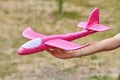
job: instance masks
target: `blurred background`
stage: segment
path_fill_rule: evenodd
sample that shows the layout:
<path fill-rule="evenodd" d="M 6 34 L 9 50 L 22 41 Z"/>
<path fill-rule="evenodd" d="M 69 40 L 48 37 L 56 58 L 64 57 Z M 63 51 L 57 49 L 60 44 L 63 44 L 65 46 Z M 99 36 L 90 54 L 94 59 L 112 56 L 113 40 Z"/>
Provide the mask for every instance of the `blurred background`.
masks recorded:
<path fill-rule="evenodd" d="M 112 29 L 106 32 L 98 33 L 88 36 L 84 38 L 73 41 L 79 44 L 83 44 L 102 40 L 113 36 L 120 32 L 120 15 L 119 17 L 120 11 L 120 0 L 0 0 L 0 80 L 116 80 L 118 77 L 119 72 L 120 74 L 120 54 L 119 49 L 107 52 L 104 52 L 80 58 L 66 59 L 64 60 L 56 58 L 52 56 L 47 52 L 46 51 L 34 54 L 33 55 L 21 56 L 17 54 L 17 51 L 20 46 L 28 40 L 24 38 L 23 39 L 22 32 L 26 27 L 31 26 L 34 30 L 38 32 L 46 35 L 59 34 L 68 33 L 83 30 L 79 28 L 78 29 L 77 24 L 82 21 L 87 21 L 89 14 L 94 8 L 98 7 L 100 10 L 100 23 L 110 27 Z"/>

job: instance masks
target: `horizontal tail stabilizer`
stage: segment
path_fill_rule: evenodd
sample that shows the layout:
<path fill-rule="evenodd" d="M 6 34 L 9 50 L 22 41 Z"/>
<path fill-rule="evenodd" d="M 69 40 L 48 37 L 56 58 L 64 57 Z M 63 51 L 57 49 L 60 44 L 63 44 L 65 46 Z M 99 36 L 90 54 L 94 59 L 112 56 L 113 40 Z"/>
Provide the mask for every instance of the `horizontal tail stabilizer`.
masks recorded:
<path fill-rule="evenodd" d="M 88 28 L 89 30 L 101 32 L 101 31 L 105 31 L 111 29 L 108 27 L 100 24 L 96 24 Z"/>
<path fill-rule="evenodd" d="M 109 30 L 110 28 L 106 26 L 99 24 L 95 24 L 91 26 L 88 28 L 88 30 L 97 31 L 99 32 Z M 78 27 L 80 27 L 84 29 L 86 28 L 87 22 L 80 22 L 78 25 Z"/>
<path fill-rule="evenodd" d="M 79 22 L 77 26 L 81 28 L 85 29 L 87 25 L 87 22 L 80 22 L 80 24 Z"/>

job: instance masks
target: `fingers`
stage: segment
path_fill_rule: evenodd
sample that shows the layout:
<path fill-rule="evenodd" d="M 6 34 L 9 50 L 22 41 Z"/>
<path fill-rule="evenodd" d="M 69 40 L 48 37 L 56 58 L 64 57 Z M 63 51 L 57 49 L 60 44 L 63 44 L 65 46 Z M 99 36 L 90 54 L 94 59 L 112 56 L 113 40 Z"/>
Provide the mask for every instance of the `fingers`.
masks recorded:
<path fill-rule="evenodd" d="M 56 57 L 55 54 L 55 53 L 54 49 L 50 49 L 48 50 L 47 50 L 50 54 Z"/>
<path fill-rule="evenodd" d="M 54 49 L 48 49 L 47 51 L 50 53 L 54 53 Z"/>
<path fill-rule="evenodd" d="M 47 50 L 49 53 L 55 57 L 60 58 L 59 55 L 60 53 L 56 50 L 58 49 L 53 48 L 55 49 L 51 49 Z"/>
<path fill-rule="evenodd" d="M 46 50 L 49 52 L 53 54 L 57 53 L 60 54 L 64 53 L 63 50 L 57 48 Z"/>
<path fill-rule="evenodd" d="M 53 48 L 55 49 L 51 49 L 47 50 L 49 53 L 55 57 L 62 59 L 66 59 L 67 56 L 66 55 L 64 52 L 65 51 L 57 48 Z"/>
<path fill-rule="evenodd" d="M 64 50 L 57 48 L 53 48 L 55 49 L 51 49 L 47 50 L 50 54 L 58 58 L 62 59 L 66 59 L 75 57 L 75 55 L 74 51 L 70 51 Z"/>

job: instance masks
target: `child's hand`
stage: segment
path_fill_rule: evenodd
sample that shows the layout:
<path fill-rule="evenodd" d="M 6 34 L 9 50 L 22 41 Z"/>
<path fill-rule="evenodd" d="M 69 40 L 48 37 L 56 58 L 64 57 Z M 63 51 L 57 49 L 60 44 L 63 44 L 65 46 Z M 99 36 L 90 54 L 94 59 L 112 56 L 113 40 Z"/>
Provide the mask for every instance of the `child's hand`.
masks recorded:
<path fill-rule="evenodd" d="M 75 57 L 77 53 L 74 49 L 74 51 L 70 51 L 64 50 L 57 48 L 53 48 L 55 49 L 51 49 L 47 50 L 50 54 L 58 58 L 62 59 L 66 59 Z"/>
<path fill-rule="evenodd" d="M 104 51 L 109 51 L 120 47 L 120 33 L 115 36 L 111 38 L 105 39 L 99 42 L 90 43 L 92 44 L 88 46 L 81 49 L 75 50 L 68 50 L 70 51 L 59 49 L 60 48 L 56 48 L 48 50 L 49 53 L 56 57 L 61 59 L 65 59 L 77 57 L 85 56 L 96 53 Z"/>

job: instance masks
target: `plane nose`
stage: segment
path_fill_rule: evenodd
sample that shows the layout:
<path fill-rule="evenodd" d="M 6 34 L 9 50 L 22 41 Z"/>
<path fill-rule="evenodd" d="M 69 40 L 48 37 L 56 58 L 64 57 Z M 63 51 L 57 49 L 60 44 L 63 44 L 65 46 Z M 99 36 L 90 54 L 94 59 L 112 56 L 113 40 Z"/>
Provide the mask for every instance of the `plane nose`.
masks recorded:
<path fill-rule="evenodd" d="M 21 46 L 18 50 L 18 54 L 21 55 L 25 55 L 25 49 L 22 47 Z"/>
<path fill-rule="evenodd" d="M 38 39 L 34 39 L 27 42 L 21 46 L 18 50 L 18 54 L 20 55 L 24 55 L 31 54 L 37 52 L 38 48 L 41 44 L 41 38 L 36 38 Z"/>

